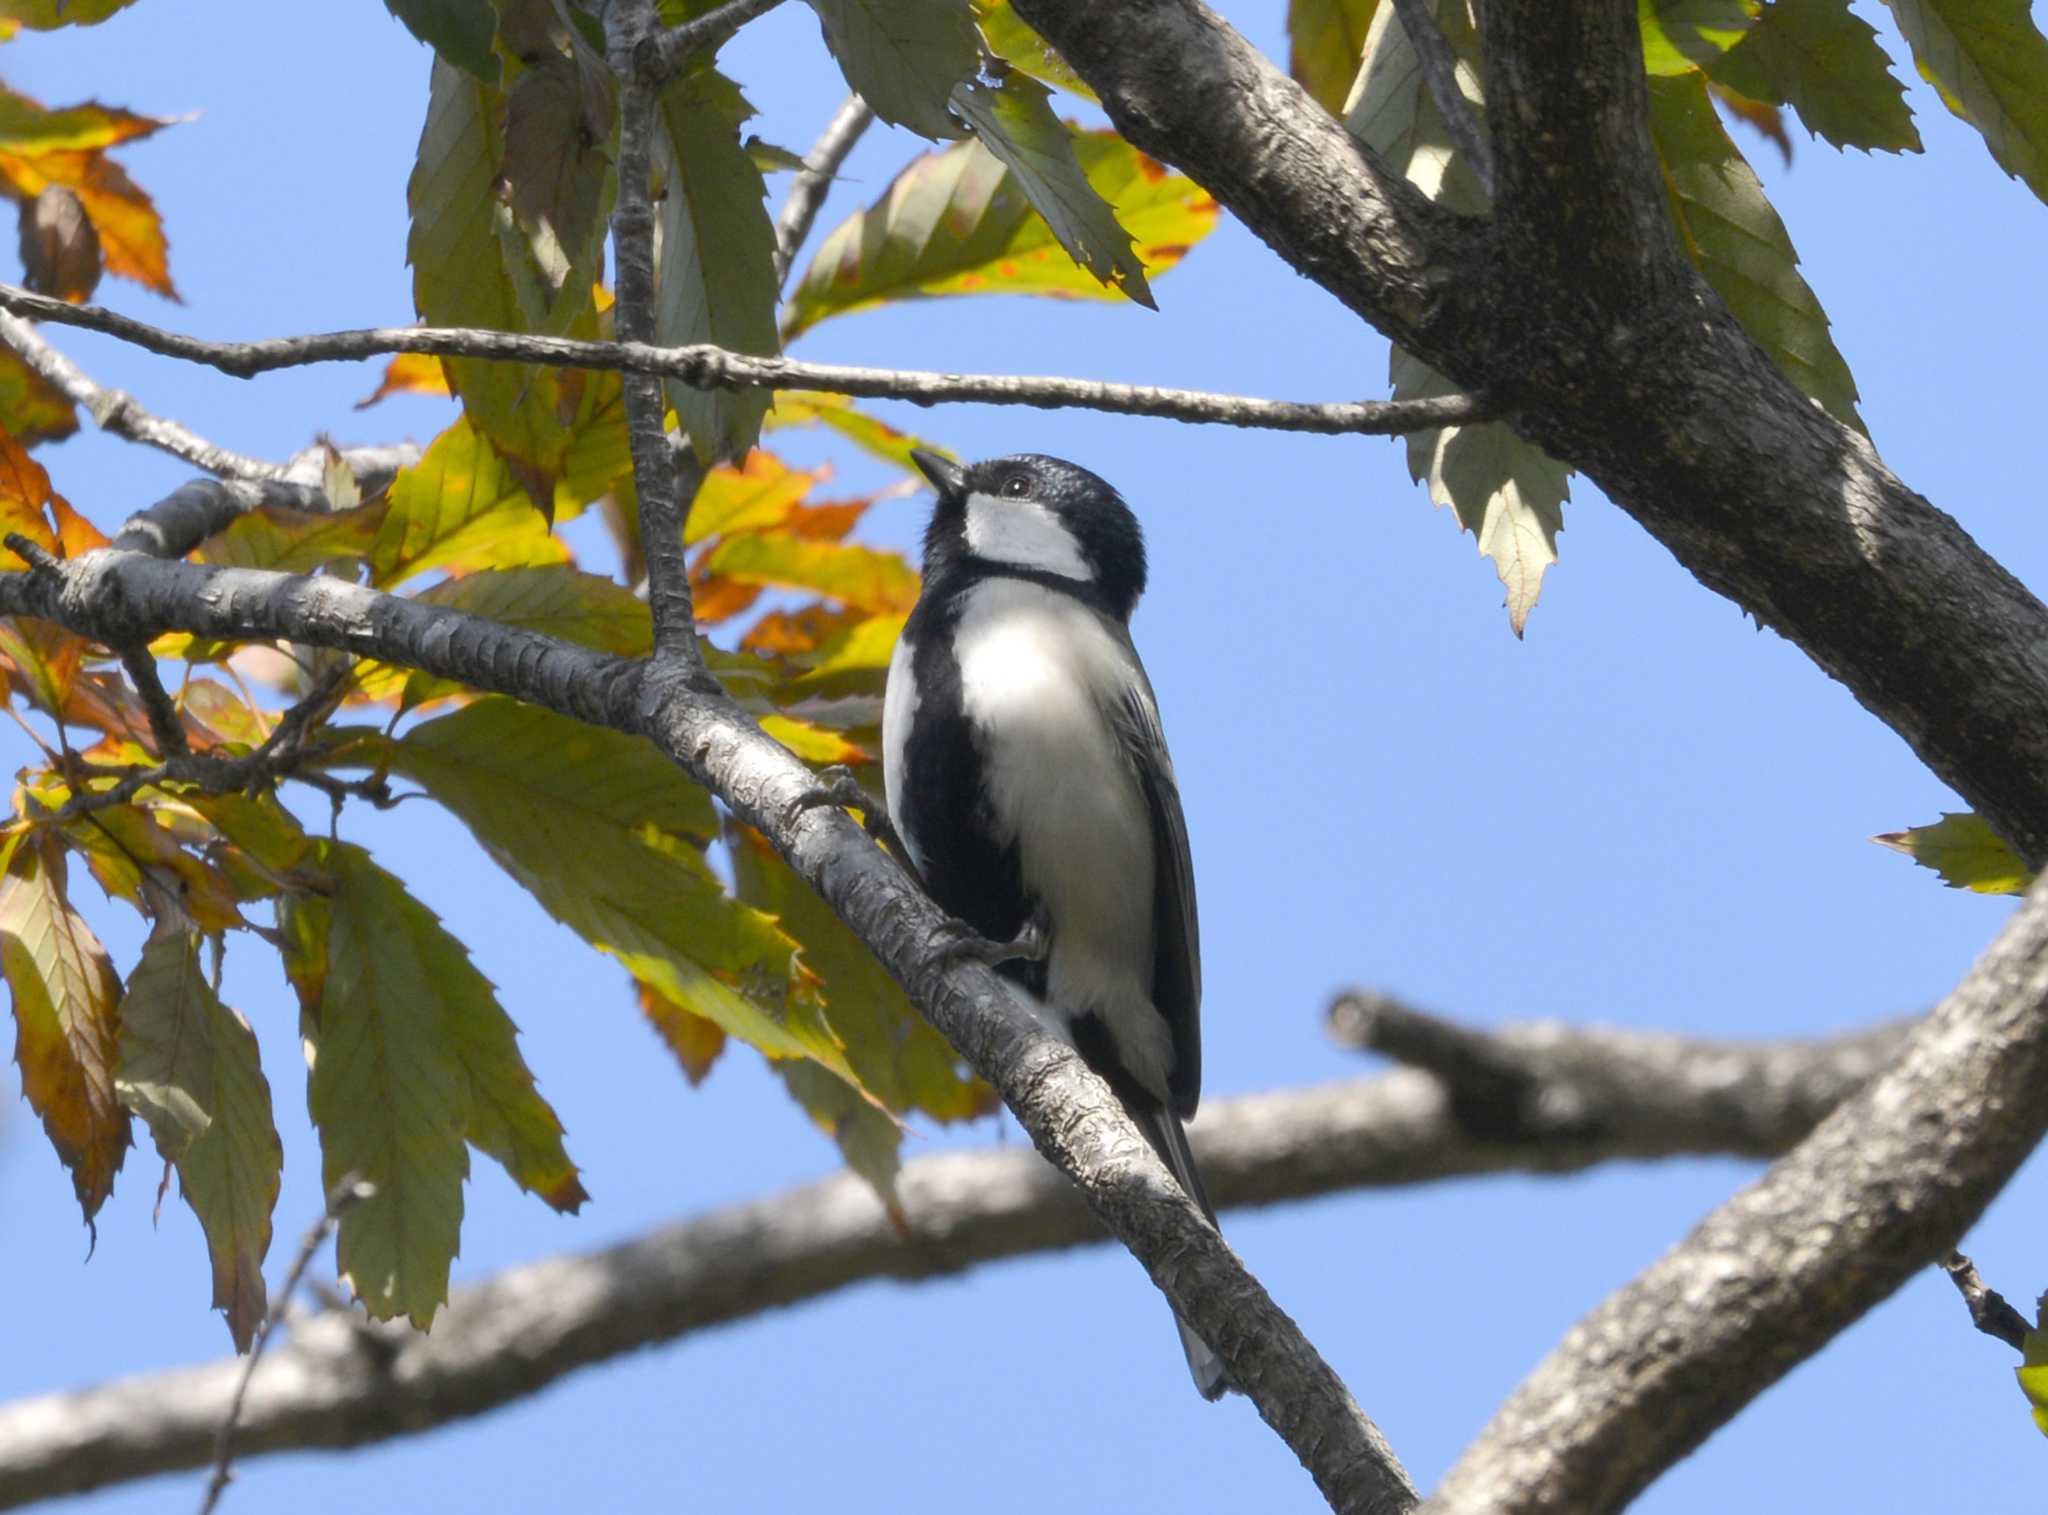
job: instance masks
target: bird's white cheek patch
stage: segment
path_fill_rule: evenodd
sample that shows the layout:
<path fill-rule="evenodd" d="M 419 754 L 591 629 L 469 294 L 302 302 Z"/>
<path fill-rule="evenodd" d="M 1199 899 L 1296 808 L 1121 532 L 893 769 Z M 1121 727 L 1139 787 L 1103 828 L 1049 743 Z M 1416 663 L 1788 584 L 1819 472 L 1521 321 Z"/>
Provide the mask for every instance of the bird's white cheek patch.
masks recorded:
<path fill-rule="evenodd" d="M 983 560 L 1019 566 L 1086 581 L 1094 577 L 1074 535 L 1043 505 L 977 493 L 969 495 L 965 514 L 966 540 L 970 554 Z"/>

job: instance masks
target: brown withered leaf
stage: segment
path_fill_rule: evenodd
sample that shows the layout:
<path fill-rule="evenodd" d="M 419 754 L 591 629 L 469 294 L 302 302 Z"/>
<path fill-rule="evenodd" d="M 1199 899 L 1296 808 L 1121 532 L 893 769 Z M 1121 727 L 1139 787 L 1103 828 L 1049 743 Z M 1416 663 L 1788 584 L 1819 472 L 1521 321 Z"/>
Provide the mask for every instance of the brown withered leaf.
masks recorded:
<path fill-rule="evenodd" d="M 98 235 L 78 194 L 67 186 L 52 183 L 21 207 L 19 218 L 19 245 L 24 284 L 30 289 L 77 305 L 91 298 L 105 269 Z"/>
<path fill-rule="evenodd" d="M 160 216 L 151 198 L 120 167 L 101 152 L 65 149 L 25 156 L 0 149 L 0 175 L 22 196 L 38 196 L 53 183 L 75 192 L 99 239 L 106 271 L 134 281 L 171 300 L 180 299 L 168 271 L 167 242 Z"/>

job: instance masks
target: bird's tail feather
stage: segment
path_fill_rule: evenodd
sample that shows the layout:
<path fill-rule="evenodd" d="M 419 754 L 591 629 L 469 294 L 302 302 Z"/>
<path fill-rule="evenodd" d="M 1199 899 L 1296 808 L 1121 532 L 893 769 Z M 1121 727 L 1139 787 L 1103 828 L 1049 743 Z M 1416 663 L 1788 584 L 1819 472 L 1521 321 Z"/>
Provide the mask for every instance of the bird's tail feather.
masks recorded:
<path fill-rule="evenodd" d="M 1168 1109 L 1150 1104 L 1146 1107 L 1132 1110 L 1140 1129 L 1188 1195 L 1198 1204 L 1213 1226 L 1216 1222 L 1215 1212 L 1204 1190 L 1181 1120 Z M 1190 1371 L 1198 1390 L 1206 1400 L 1215 1400 L 1228 1390 L 1235 1389 L 1220 1358 L 1176 1312 L 1175 1318 Z"/>

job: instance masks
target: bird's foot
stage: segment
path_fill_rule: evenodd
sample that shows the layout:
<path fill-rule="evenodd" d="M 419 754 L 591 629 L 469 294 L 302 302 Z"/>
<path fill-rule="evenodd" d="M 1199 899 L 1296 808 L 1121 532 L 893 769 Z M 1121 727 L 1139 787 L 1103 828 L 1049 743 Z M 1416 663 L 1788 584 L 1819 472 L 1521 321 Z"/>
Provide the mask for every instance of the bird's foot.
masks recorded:
<path fill-rule="evenodd" d="M 798 799 L 795 806 L 799 812 L 824 806 L 832 806 L 854 812 L 867 833 L 897 856 L 906 860 L 909 856 L 883 805 L 866 790 L 850 768 L 843 765 L 834 765 L 818 771 L 816 786 Z"/>
<path fill-rule="evenodd" d="M 1010 961 L 1043 961 L 1050 953 L 1051 941 L 1049 921 L 1042 907 L 1033 914 L 1015 938 L 1004 942 L 993 941 L 983 936 L 967 923 L 956 918 L 947 920 L 939 929 L 936 947 L 942 959 L 975 961 L 991 968 Z"/>

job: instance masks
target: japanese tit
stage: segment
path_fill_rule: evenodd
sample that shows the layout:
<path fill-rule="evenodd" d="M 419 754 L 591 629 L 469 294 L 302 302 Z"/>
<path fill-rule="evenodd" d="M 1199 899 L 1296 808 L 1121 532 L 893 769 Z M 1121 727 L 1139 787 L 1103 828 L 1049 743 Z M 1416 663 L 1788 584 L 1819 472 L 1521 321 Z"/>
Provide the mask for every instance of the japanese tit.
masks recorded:
<path fill-rule="evenodd" d="M 888 816 L 934 900 L 992 947 L 987 956 L 1042 1004 L 1048 1021 L 1110 1085 L 1183 1188 L 1215 1222 L 1182 1126 L 1197 1108 L 1200 1081 L 1198 928 L 1189 847 L 1180 798 L 1152 689 L 1129 635 L 1128 620 L 1147 580 L 1140 525 L 1113 487 L 1068 461 L 1028 453 L 962 467 L 920 448 L 911 455 L 938 495 L 925 543 L 923 590 L 891 659 L 882 725 Z M 1220 1358 L 1179 1322 L 1190 1369 L 1201 1394 L 1214 1400 L 1229 1386 Z"/>

